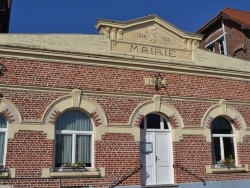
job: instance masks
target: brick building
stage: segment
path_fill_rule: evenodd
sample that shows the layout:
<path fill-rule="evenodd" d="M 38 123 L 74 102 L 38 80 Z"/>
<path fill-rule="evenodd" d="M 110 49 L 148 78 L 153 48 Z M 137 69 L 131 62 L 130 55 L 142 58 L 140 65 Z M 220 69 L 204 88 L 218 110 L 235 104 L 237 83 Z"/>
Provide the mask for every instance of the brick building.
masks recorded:
<path fill-rule="evenodd" d="M 197 47 L 203 35 L 185 32 L 155 15 L 123 22 L 104 20 L 98 20 L 96 26 L 101 35 L 78 35 L 48 34 L 44 35 L 0 34 L 0 56 L 1 64 L 0 89 L 1 93 L 0 104 L 0 161 L 6 168 L 1 167 L 0 178 L 0 186 L 19 188 L 36 187 L 42 188 L 67 187 L 112 187 L 116 185 L 123 187 L 141 187 L 141 185 L 170 185 L 183 188 L 214 187 L 249 187 L 250 139 L 250 108 L 249 104 L 250 92 L 250 62 L 198 49 Z"/>
<path fill-rule="evenodd" d="M 204 34 L 204 38 L 201 42 L 199 47 L 213 52 L 230 56 L 246 60 L 250 60 L 250 31 L 249 33 L 250 27 L 250 12 L 243 11 L 230 8 L 226 8 L 224 9 L 196 32 L 200 34 Z"/>

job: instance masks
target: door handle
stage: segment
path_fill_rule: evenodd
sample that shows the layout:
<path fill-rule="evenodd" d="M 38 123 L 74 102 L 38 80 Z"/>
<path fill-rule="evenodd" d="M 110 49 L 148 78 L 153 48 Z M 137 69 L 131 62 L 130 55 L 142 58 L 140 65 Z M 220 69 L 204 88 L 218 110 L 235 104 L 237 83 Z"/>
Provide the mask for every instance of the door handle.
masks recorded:
<path fill-rule="evenodd" d="M 157 161 L 160 160 L 159 157 L 155 156 L 155 160 Z"/>

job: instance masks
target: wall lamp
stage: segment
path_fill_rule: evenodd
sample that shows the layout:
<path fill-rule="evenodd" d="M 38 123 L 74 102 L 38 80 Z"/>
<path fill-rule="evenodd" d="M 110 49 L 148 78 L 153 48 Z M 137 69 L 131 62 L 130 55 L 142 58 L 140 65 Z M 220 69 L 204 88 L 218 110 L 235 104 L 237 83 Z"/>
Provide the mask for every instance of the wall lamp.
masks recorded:
<path fill-rule="evenodd" d="M 1 75 L 4 73 L 2 72 L 6 70 L 6 67 L 2 64 L 0 64 L 0 75 Z"/>
<path fill-rule="evenodd" d="M 153 81 L 155 88 L 156 91 L 160 90 L 161 88 L 165 88 L 166 90 L 165 81 L 161 75 L 160 74 L 159 72 L 158 74 L 153 76 Z"/>

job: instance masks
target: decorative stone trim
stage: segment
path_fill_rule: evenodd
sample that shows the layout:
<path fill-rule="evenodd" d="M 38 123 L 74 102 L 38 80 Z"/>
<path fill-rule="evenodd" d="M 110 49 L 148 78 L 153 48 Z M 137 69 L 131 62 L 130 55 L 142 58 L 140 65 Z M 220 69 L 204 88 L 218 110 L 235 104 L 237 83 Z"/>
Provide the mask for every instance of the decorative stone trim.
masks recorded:
<path fill-rule="evenodd" d="M 90 114 L 92 119 L 93 119 L 95 126 L 97 127 L 102 124 L 101 121 L 100 117 L 99 119 L 99 114 L 97 112 L 93 112 Z"/>
<path fill-rule="evenodd" d="M 223 116 L 227 118 L 235 127 L 236 129 L 240 130 L 244 130 L 246 129 L 246 125 L 245 121 L 241 115 L 237 110 L 232 107 L 228 105 L 226 105 L 226 101 L 222 99 L 223 100 L 220 100 L 218 104 L 211 106 L 206 112 L 203 117 L 200 125 L 206 129 L 210 129 L 211 124 L 214 119 L 215 118 L 219 116 Z"/>
<path fill-rule="evenodd" d="M 50 177 L 86 177 L 84 178 L 90 177 L 88 178 L 95 177 L 101 177 L 100 174 L 100 172 L 84 172 L 78 171 L 80 172 L 52 172 L 50 173 Z"/>
<path fill-rule="evenodd" d="M 135 117 L 134 127 L 138 127 L 139 129 L 142 119 L 143 121 L 144 116 L 138 113 L 136 119 Z"/>
<path fill-rule="evenodd" d="M 178 128 L 179 127 L 177 118 L 173 115 L 169 117 L 168 116 L 168 121 L 169 121 L 173 129 L 174 128 Z"/>
<path fill-rule="evenodd" d="M 6 119 L 9 123 L 14 123 L 15 121 L 15 119 L 11 111 L 7 108 L 8 109 L 6 109 L 1 112 L 2 114 Z"/>
<path fill-rule="evenodd" d="M 247 172 L 248 170 L 248 164 L 244 164 L 242 165 L 238 165 L 235 167 L 225 168 L 227 167 L 223 168 L 220 168 L 214 167 L 210 165 L 206 165 L 206 173 L 212 173 L 216 174 L 223 173 L 232 173 Z"/>
<path fill-rule="evenodd" d="M 49 123 L 54 124 L 58 116 L 60 115 L 60 111 L 54 109 L 54 111 L 52 112 L 50 117 L 47 118 L 51 119 L 49 121 Z"/>
<path fill-rule="evenodd" d="M 87 178 L 100 177 L 104 177 L 105 175 L 105 168 L 94 168 L 92 169 L 76 169 L 75 171 L 71 170 L 73 171 L 54 171 L 49 173 L 49 176 L 52 177 L 82 177 Z"/>
<path fill-rule="evenodd" d="M 46 110 L 46 111 L 43 116 L 43 121 L 44 119 L 45 124 L 54 124 L 58 116 L 66 110 L 69 109 L 77 109 L 81 110 L 85 112 L 92 117 L 96 126 L 106 126 L 107 124 L 107 119 L 105 115 L 105 112 L 99 104 L 94 101 L 87 98 L 83 96 L 80 96 L 80 90 L 74 90 L 75 94 L 69 96 L 65 96 L 60 98 L 51 104 Z"/>
<path fill-rule="evenodd" d="M 154 99 L 153 97 L 154 103 L 154 110 L 156 111 L 160 111 L 161 103 L 161 96 L 159 95 L 154 95 Z"/>
<path fill-rule="evenodd" d="M 214 119 L 213 117 L 209 117 L 208 115 L 206 122 L 206 126 L 205 127 L 209 129 L 210 129 L 212 122 Z"/>
<path fill-rule="evenodd" d="M 183 120 L 177 110 L 172 106 L 168 104 L 162 102 L 159 97 L 154 97 L 153 100 L 149 101 L 146 102 L 141 104 L 135 109 L 130 118 L 130 125 L 133 127 L 138 127 L 140 124 L 143 117 L 150 113 L 152 113 L 157 112 L 162 114 L 170 118 L 173 124 L 170 125 L 175 127 L 173 128 L 183 128 L 184 126 Z M 159 108 L 156 110 L 154 109 Z"/>
<path fill-rule="evenodd" d="M 77 89 L 74 89 L 72 95 L 73 108 L 74 107 L 79 107 L 80 106 L 81 98 L 81 90 Z"/>
<path fill-rule="evenodd" d="M 6 100 L 2 99 L 1 98 L 0 107 L 0 112 L 6 119 L 10 124 L 13 123 L 20 123 L 22 120 L 21 116 L 17 108 L 11 103 Z"/>
<path fill-rule="evenodd" d="M 9 178 L 10 177 L 10 173 L 8 172 L 4 172 L 0 173 L 0 179 L 5 178 Z"/>
<path fill-rule="evenodd" d="M 231 122 L 235 128 L 237 130 L 241 130 L 242 129 L 241 124 L 241 123 L 238 117 L 237 117 L 233 119 L 232 118 Z"/>

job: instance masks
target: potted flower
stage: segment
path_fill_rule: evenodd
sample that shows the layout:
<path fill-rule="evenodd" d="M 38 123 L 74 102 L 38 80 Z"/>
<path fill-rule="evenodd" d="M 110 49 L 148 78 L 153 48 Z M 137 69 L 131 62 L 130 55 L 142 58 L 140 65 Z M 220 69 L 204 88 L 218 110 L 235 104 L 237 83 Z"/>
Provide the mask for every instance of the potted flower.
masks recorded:
<path fill-rule="evenodd" d="M 220 161 L 216 162 L 216 165 L 214 166 L 219 167 L 221 168 L 226 167 L 230 169 L 230 168 L 235 167 L 235 160 L 234 160 L 232 155 L 228 155 L 230 156 L 228 157 L 224 160 L 221 159 Z"/>
<path fill-rule="evenodd" d="M 83 169 L 87 166 L 85 164 L 80 161 L 79 162 L 71 163 L 63 164 L 62 167 L 64 169 L 72 169 L 74 171 L 78 171 Z"/>

